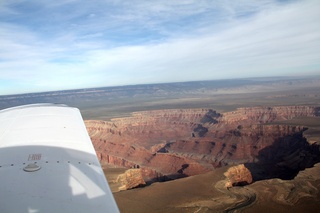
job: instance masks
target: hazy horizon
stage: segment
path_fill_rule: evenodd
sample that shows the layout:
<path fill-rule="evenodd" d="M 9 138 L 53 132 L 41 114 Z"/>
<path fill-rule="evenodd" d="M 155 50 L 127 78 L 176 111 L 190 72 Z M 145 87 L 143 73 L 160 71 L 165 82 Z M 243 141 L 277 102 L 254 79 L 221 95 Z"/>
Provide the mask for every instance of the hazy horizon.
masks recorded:
<path fill-rule="evenodd" d="M 0 42 L 2 47 L 0 54 L 0 95 L 19 94 L 50 91 L 130 85 L 227 79 L 259 77 L 315 75 L 320 74 L 320 12 L 320 1 L 314 0 L 296 1 L 266 0 L 258 1 L 212 1 L 208 0 L 168 1 L 159 0 L 150 2 L 142 0 L 126 1 L 107 1 L 95 0 L 88 2 L 81 2 L 77 0 L 59 0 L 52 2 L 37 0 L 30 1 L 12 0 L 3 0 L 0 5 Z"/>
<path fill-rule="evenodd" d="M 29 92 L 23 93 L 3 94 L 5 95 L 0 94 L 0 98 L 1 96 L 5 96 L 26 95 L 31 94 L 45 93 L 64 92 L 78 90 L 88 90 L 103 89 L 110 88 L 129 87 L 148 86 L 172 84 L 186 84 L 191 83 L 212 82 L 218 82 L 245 81 L 250 81 L 254 82 L 265 81 L 265 82 L 270 81 L 292 80 L 303 80 L 307 79 L 320 80 L 320 75 L 302 75 L 300 76 L 280 76 L 260 77 L 238 78 L 221 79 L 207 80 L 186 81 L 172 82 L 149 83 L 141 84 L 133 84 L 123 85 L 107 86 L 93 87 L 81 88 L 63 89 L 43 91 Z M 225 87 L 230 87 L 230 85 L 225 85 Z"/>

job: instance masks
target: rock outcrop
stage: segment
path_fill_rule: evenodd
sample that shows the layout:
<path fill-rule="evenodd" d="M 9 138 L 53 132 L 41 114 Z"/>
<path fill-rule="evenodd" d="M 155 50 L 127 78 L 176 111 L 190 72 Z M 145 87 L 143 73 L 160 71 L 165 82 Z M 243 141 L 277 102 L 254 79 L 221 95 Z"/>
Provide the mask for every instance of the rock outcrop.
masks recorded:
<path fill-rule="evenodd" d="M 119 188 L 120 192 L 122 190 L 125 190 L 135 188 L 137 187 L 146 185 L 146 184 L 142 176 L 142 174 L 141 169 L 128 169 L 124 174 L 120 174 L 117 179 L 116 182 L 120 183 L 121 185 Z"/>
<path fill-rule="evenodd" d="M 224 174 L 225 175 L 227 179 L 226 182 L 226 186 L 227 188 L 235 186 L 241 186 L 250 184 L 253 181 L 251 173 L 245 166 L 244 164 L 240 164 L 240 165 L 229 168 Z"/>
<path fill-rule="evenodd" d="M 319 146 L 315 144 L 309 144 L 302 134 L 308 127 L 296 125 L 275 124 L 275 122 L 287 120 L 296 117 L 314 117 L 319 116 L 320 108 L 309 106 L 284 106 L 280 107 L 263 107 L 241 108 L 235 111 L 223 113 L 219 113 L 211 109 L 196 109 L 158 110 L 133 113 L 131 117 L 112 119 L 112 121 L 85 121 L 86 125 L 100 161 L 106 163 L 132 168 L 143 168 L 142 174 L 145 181 L 158 181 L 178 178 L 203 173 L 221 166 L 243 164 L 251 171 L 253 180 L 275 177 L 286 179 L 292 178 L 301 170 L 312 166 L 320 161 Z"/>

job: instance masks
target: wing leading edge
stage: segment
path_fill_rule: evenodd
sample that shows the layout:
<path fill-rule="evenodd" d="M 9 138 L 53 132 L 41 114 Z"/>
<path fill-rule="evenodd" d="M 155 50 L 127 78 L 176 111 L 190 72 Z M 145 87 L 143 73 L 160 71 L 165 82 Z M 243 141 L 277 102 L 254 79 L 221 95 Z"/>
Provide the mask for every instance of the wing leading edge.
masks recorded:
<path fill-rule="evenodd" d="M 0 110 L 0 212 L 28 212 L 32 213 L 43 212 L 119 212 L 118 208 L 108 185 L 92 144 L 87 132 L 80 113 L 78 109 L 63 105 L 45 104 L 36 104 Z"/>

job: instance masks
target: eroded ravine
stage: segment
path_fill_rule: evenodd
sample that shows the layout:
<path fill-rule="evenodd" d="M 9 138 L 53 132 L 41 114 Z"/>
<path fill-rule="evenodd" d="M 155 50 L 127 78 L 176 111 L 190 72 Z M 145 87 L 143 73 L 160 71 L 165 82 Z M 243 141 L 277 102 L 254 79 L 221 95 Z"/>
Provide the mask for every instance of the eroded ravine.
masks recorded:
<path fill-rule="evenodd" d="M 309 144 L 303 136 L 303 132 L 308 128 L 301 125 L 269 124 L 269 123 L 293 118 L 298 116 L 315 117 L 319 116 L 319 108 L 307 106 L 293 107 L 264 107 L 242 108 L 235 111 L 221 114 L 213 110 L 208 109 L 168 110 L 162 110 L 134 113 L 132 117 L 115 119 L 109 122 L 103 121 L 86 121 L 87 128 L 101 162 L 132 168 L 136 166 L 156 171 L 145 179 L 154 179 L 160 175 L 175 178 L 203 173 L 214 168 L 229 165 L 244 163 L 253 170 L 257 163 L 270 171 L 277 173 L 282 172 L 278 168 L 290 168 L 292 175 L 286 179 L 294 177 L 299 170 L 310 167 L 319 160 L 319 150 L 316 144 Z M 276 177 L 272 174 L 264 174 L 266 171 L 254 171 L 254 179 L 259 180 L 261 176 Z M 278 166 L 271 169 L 270 165 Z M 279 175 L 279 178 L 286 178 Z"/>

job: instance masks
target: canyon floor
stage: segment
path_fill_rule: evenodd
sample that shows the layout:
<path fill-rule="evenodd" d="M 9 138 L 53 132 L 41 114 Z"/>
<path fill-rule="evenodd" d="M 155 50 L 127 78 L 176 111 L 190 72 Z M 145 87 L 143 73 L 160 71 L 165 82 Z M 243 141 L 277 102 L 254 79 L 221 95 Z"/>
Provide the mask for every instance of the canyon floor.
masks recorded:
<path fill-rule="evenodd" d="M 121 212 L 320 212 L 320 81 L 320 77 L 296 78 L 272 78 L 229 80 L 131 86 L 121 87 L 89 89 L 9 96 L 0 96 L 0 108 L 32 103 L 45 102 L 63 103 L 80 108 L 88 131 L 117 203 Z"/>
<path fill-rule="evenodd" d="M 268 178 L 255 181 L 249 185 L 228 187 L 226 183 L 232 179 L 226 172 L 233 169 L 238 166 L 231 165 L 227 165 L 202 174 L 164 182 L 157 182 L 142 188 L 137 188 L 124 191 L 119 191 L 119 182 L 116 181 L 118 176 L 124 172 L 125 168 L 105 168 L 106 176 L 113 191 L 121 212 L 271 212 L 319 212 L 320 208 L 320 162 L 306 168 L 302 168 L 295 177 L 287 179 L 275 178 Z M 276 125 L 284 123 L 288 125 L 300 125 L 307 126 L 310 128 L 305 131 L 306 137 L 312 144 L 320 142 L 320 118 L 316 117 L 301 117 L 290 120 L 274 122 Z M 237 182 L 245 180 L 246 176 L 240 171 L 236 176 L 240 178 Z M 275 125 L 271 122 L 270 125 Z"/>
<path fill-rule="evenodd" d="M 228 167 L 223 167 L 208 173 L 171 181 L 162 183 L 156 183 L 144 188 L 136 189 L 114 193 L 115 198 L 119 206 L 121 212 L 253 212 L 319 212 L 320 205 L 319 201 L 320 197 L 318 192 L 320 183 L 319 174 L 314 174 L 318 177 L 311 181 L 306 177 L 300 177 L 290 181 L 284 181 L 279 179 L 275 179 L 260 181 L 247 186 L 235 187 L 227 189 L 217 185 L 225 179 L 224 173 Z M 306 173 L 319 173 L 319 163 L 315 169 L 307 169 Z"/>

